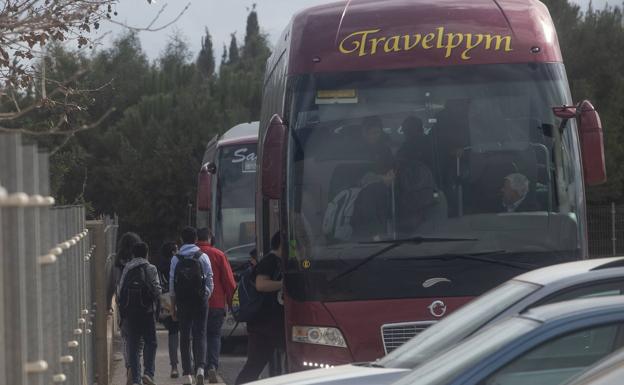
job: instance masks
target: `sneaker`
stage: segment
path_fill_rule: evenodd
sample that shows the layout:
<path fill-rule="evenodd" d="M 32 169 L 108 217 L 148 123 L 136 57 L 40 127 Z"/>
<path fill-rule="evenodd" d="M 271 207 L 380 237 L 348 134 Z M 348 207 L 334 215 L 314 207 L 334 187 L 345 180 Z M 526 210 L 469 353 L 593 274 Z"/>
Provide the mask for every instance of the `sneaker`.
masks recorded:
<path fill-rule="evenodd" d="M 153 378 L 150 376 L 146 374 L 145 373 L 142 377 L 142 379 L 143 385 L 156 385 L 156 384 Z"/>
<path fill-rule="evenodd" d="M 196 378 L 196 385 L 204 385 L 204 369 L 200 367 L 200 368 L 197 369 Z"/>
<path fill-rule="evenodd" d="M 218 383 L 219 381 L 217 377 L 217 373 L 215 369 L 214 368 L 210 368 L 207 372 L 207 376 L 209 380 L 209 383 L 214 384 L 214 383 Z"/>
<path fill-rule="evenodd" d="M 185 375 L 184 378 L 185 376 L 185 381 L 183 385 L 193 385 L 193 377 L 190 375 Z"/>
<path fill-rule="evenodd" d="M 174 379 L 179 377 L 179 373 L 176 367 L 172 367 L 170 376 L 173 380 Z"/>

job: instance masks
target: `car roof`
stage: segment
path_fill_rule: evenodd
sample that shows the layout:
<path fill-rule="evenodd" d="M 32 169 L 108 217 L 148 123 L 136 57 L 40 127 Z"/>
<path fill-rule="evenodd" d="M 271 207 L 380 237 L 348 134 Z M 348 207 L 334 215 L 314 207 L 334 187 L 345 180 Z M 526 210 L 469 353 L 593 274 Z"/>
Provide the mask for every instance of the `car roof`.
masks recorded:
<path fill-rule="evenodd" d="M 596 297 L 570 300 L 541 306 L 530 309 L 520 314 L 521 317 L 535 320 L 541 322 L 547 322 L 569 317 L 579 314 L 590 316 L 595 313 L 601 313 L 616 310 L 620 310 L 624 311 L 624 296 L 607 296 L 605 297 Z"/>
<path fill-rule="evenodd" d="M 592 271 L 609 268 L 624 267 L 624 257 L 613 257 L 609 258 L 591 259 L 553 265 L 538 269 L 525 273 L 514 278 L 514 279 L 541 285 L 547 285 L 557 281 Z"/>

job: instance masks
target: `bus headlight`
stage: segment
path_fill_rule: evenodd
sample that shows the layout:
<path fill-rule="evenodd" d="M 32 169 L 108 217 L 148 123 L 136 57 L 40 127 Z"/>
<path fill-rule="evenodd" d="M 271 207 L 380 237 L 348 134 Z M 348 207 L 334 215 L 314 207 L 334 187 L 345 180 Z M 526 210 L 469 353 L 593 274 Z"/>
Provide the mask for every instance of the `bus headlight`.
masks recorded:
<path fill-rule="evenodd" d="M 331 346 L 344 348 L 348 348 L 346 342 L 340 330 L 332 327 L 320 327 L 298 326 L 293 326 L 292 331 L 292 341 L 295 342 Z"/>

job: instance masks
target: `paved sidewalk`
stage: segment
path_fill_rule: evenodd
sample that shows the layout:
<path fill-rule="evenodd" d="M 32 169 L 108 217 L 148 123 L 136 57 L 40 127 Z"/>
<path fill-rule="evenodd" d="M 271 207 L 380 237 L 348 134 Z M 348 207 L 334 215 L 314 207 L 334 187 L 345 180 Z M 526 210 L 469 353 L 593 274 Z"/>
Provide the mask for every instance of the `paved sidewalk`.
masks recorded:
<path fill-rule="evenodd" d="M 183 384 L 183 380 L 181 378 L 175 379 L 170 379 L 170 369 L 168 353 L 168 345 L 167 331 L 163 330 L 157 330 L 158 343 L 158 347 L 156 359 L 156 369 L 155 382 L 159 385 L 179 385 Z M 126 385 L 126 372 L 123 358 L 114 362 L 113 365 L 112 385 Z M 116 343 L 116 350 L 118 353 L 120 347 L 120 343 Z M 208 381 L 207 377 L 204 383 L 208 385 Z M 121 358 L 121 354 L 115 354 L 120 358 Z M 181 370 L 181 364 L 178 369 Z M 221 384 L 225 384 L 222 381 Z"/>

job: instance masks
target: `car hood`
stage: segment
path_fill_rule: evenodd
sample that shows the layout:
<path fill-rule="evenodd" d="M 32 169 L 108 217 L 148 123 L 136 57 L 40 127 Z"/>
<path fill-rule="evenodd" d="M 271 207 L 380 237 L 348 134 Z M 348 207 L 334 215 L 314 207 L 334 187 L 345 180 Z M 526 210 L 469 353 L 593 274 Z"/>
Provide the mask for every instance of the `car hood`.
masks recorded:
<path fill-rule="evenodd" d="M 338 385 L 350 385 L 363 384 L 378 385 L 391 384 L 411 371 L 407 369 L 387 368 L 380 368 L 351 365 L 342 365 L 333 368 L 315 369 L 274 377 L 251 383 L 259 385 L 278 385 L 282 384 L 303 385 L 313 384 Z"/>

